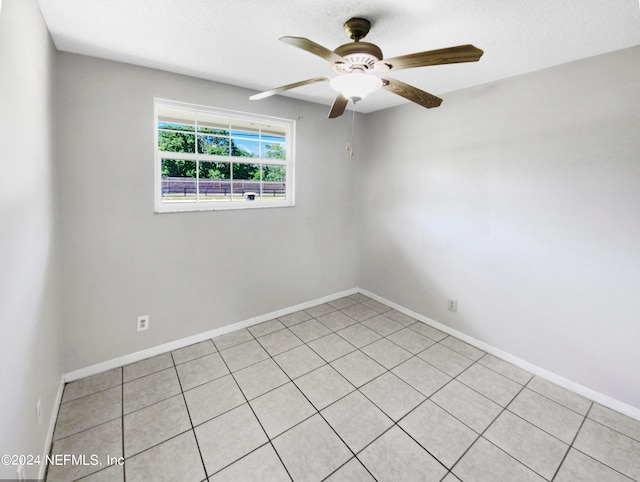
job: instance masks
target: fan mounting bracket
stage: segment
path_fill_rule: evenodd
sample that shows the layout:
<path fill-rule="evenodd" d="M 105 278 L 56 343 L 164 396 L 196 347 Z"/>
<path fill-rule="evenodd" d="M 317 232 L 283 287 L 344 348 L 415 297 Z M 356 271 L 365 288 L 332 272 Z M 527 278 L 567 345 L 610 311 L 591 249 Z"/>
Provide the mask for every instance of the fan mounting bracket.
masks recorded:
<path fill-rule="evenodd" d="M 346 21 L 343 25 L 344 30 L 348 34 L 350 38 L 357 42 L 366 36 L 371 28 L 371 24 L 369 20 L 362 18 L 355 17 Z"/>

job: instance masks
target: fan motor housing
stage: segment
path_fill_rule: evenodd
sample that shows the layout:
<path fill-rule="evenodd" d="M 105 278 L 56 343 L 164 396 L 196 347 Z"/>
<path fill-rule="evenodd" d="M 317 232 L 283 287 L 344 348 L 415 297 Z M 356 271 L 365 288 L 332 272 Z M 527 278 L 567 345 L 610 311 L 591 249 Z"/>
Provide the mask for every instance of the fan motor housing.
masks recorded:
<path fill-rule="evenodd" d="M 334 70 L 340 73 L 350 72 L 353 68 L 357 68 L 363 70 L 373 69 L 375 64 L 383 58 L 383 54 L 380 48 L 374 44 L 366 42 L 352 42 L 337 47 L 333 52 L 347 60 L 349 64 L 344 64 L 338 63 L 334 64 Z"/>

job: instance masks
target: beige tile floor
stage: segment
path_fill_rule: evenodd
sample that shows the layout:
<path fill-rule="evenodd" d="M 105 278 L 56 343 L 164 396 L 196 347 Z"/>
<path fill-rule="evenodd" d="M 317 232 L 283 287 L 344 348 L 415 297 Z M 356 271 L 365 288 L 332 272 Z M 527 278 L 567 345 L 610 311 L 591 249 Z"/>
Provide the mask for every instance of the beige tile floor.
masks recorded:
<path fill-rule="evenodd" d="M 640 481 L 640 423 L 548 382 L 363 295 L 356 294 L 65 385 L 51 453 L 85 455 L 84 462 L 49 466 L 47 481 L 287 481 L 545 481 Z"/>

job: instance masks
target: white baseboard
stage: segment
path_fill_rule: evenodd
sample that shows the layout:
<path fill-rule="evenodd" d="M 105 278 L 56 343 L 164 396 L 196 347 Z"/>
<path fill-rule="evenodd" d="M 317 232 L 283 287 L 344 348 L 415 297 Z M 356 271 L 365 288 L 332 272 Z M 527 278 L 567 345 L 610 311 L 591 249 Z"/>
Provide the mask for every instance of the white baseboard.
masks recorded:
<path fill-rule="evenodd" d="M 49 454 L 51 447 L 56 423 L 63 394 L 65 382 L 63 377 L 60 381 L 49 420 L 49 424 L 45 442 L 38 474 L 38 480 L 44 480 L 46 474 L 47 464 L 47 457 Z"/>
<path fill-rule="evenodd" d="M 64 383 L 100 373 L 107 370 L 139 361 L 149 357 L 157 355 L 222 335 L 317 305 L 359 292 L 394 309 L 470 344 L 490 354 L 500 358 L 518 367 L 607 407 L 640 421 L 640 409 L 629 405 L 581 385 L 474 338 L 450 327 L 404 307 L 365 289 L 353 288 L 347 290 L 268 313 L 188 337 L 150 348 L 80 369 L 69 372 L 63 375 L 56 402 L 51 418 L 46 447 L 47 453 L 50 446 L 58 410 L 61 400 Z M 44 467 L 40 469 L 43 477 Z"/>
<path fill-rule="evenodd" d="M 583 386 L 579 384 L 501 350 L 452 328 L 406 308 L 367 290 L 358 288 L 357 291 L 394 309 L 457 338 L 486 352 L 553 383 L 618 412 L 640 421 L 640 409 Z"/>
<path fill-rule="evenodd" d="M 64 383 L 69 382 L 142 360 L 147 358 L 181 348 L 244 328 L 280 317 L 320 304 L 332 301 L 336 299 L 356 293 L 358 288 L 354 288 L 336 293 L 275 311 L 188 337 L 146 349 L 123 356 L 66 373 L 63 377 Z"/>

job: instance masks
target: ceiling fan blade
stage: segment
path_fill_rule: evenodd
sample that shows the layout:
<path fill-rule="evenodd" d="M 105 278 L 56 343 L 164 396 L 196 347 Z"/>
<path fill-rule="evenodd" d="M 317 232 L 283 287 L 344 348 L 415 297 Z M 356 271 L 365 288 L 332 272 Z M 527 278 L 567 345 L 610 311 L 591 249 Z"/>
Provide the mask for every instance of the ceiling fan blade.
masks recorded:
<path fill-rule="evenodd" d="M 280 41 L 309 52 L 331 63 L 348 63 L 344 58 L 327 48 L 308 39 L 300 37 L 292 37 L 286 36 L 279 39 Z"/>
<path fill-rule="evenodd" d="M 432 108 L 440 106 L 442 99 L 396 79 L 391 79 L 383 78 L 382 80 L 384 84 L 382 88 L 396 94 L 422 106 L 426 108 Z"/>
<path fill-rule="evenodd" d="M 343 114 L 348 104 L 348 100 L 345 96 L 340 93 L 339 92 L 336 98 L 329 113 L 328 118 L 337 118 Z"/>
<path fill-rule="evenodd" d="M 381 63 L 388 65 L 392 71 L 410 68 L 437 65 L 478 61 L 484 52 L 472 45 L 462 45 L 454 47 L 416 53 L 382 60 Z"/>
<path fill-rule="evenodd" d="M 314 83 L 329 81 L 329 77 L 318 77 L 282 86 L 263 92 L 250 96 L 250 100 L 257 100 L 265 98 L 270 96 L 275 95 L 288 90 L 307 85 Z"/>

